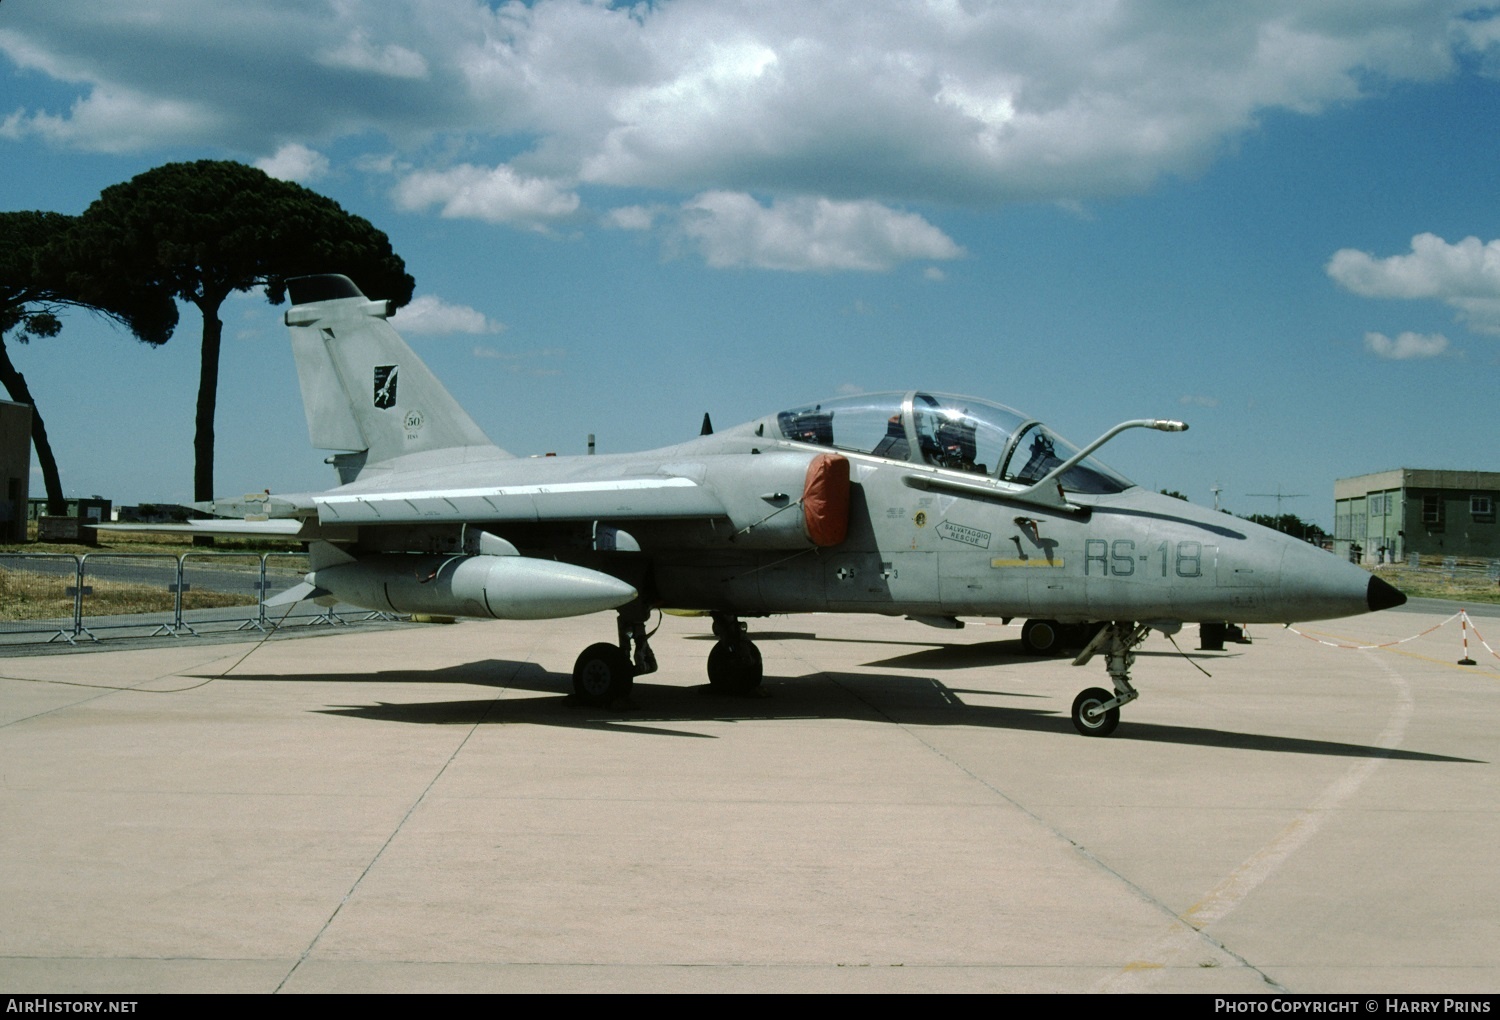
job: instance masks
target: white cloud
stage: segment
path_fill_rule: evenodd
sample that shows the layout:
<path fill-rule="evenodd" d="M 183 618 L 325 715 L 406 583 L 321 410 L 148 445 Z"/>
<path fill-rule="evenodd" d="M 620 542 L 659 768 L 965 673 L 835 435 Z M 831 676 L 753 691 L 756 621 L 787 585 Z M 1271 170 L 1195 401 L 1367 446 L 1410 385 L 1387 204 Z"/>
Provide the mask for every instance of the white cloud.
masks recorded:
<path fill-rule="evenodd" d="M 1327 266 L 1328 275 L 1347 290 L 1365 297 L 1439 300 L 1458 310 L 1460 317 L 1478 332 L 1500 334 L 1500 241 L 1482 242 L 1472 235 L 1452 245 L 1434 234 L 1424 233 L 1412 237 L 1410 254 L 1380 258 L 1351 248 L 1334 253 Z"/>
<path fill-rule="evenodd" d="M 70 85 L 78 99 L 68 108 L 24 108 L 6 122 L 6 131 L 83 149 L 112 151 L 192 144 L 271 153 L 290 141 L 323 149 L 340 137 L 412 157 L 438 137 L 458 153 L 496 142 L 523 179 L 653 188 L 682 196 L 719 191 L 907 203 L 993 204 L 1017 199 L 1069 201 L 1140 190 L 1164 175 L 1198 170 L 1271 109 L 1312 113 L 1389 82 L 1430 80 L 1453 72 L 1457 55 L 1493 55 L 1500 46 L 1493 15 L 1468 0 L 1279 0 L 1256 4 L 1179 5 L 1090 0 L 964 4 L 923 0 L 826 0 L 817 4 L 705 0 L 619 5 L 580 0 L 493 4 L 479 0 L 347 0 L 315 5 L 272 0 L 156 0 L 148 4 L 8 3 L 0 50 L 17 65 Z M 477 215 L 494 216 L 494 201 L 479 201 Z"/>
<path fill-rule="evenodd" d="M 301 144 L 291 143 L 281 147 L 271 156 L 255 161 L 254 165 L 276 179 L 306 184 L 327 175 L 330 168 L 329 160 L 321 154 Z"/>
<path fill-rule="evenodd" d="M 609 211 L 601 220 L 604 225 L 618 229 L 642 231 L 650 229 L 655 219 L 655 211 L 647 207 L 638 205 L 617 208 Z"/>
<path fill-rule="evenodd" d="M 1393 339 L 1381 333 L 1371 332 L 1365 334 L 1364 341 L 1366 348 L 1380 358 L 1391 360 L 1403 360 L 1435 357 L 1444 353 L 1449 347 L 1449 340 L 1441 334 L 1420 334 L 1412 332 L 1403 332 Z"/>
<path fill-rule="evenodd" d="M 469 218 L 497 224 L 520 224 L 540 227 L 548 222 L 571 216 L 580 206 L 579 197 L 554 181 L 521 175 L 506 165 L 488 168 L 463 164 L 447 170 L 412 172 L 397 184 L 394 195 L 397 206 L 407 210 L 418 210 L 438 205 L 444 218 Z"/>
<path fill-rule="evenodd" d="M 432 295 L 420 295 L 397 311 L 390 321 L 399 331 L 416 334 L 488 334 L 499 333 L 505 328 L 503 324 L 490 319 L 480 312 L 468 306 L 449 304 Z"/>
<path fill-rule="evenodd" d="M 1458 296 L 1500 296 L 1500 241 L 1485 243 L 1472 236 L 1452 245 L 1430 232 L 1412 237 L 1411 254 L 1380 258 L 1352 249 L 1343 249 L 1335 253 L 1328 265 L 1328 274 L 1346 288 L 1363 296 L 1403 298 L 1448 298 Z"/>
<path fill-rule="evenodd" d="M 921 259 L 955 259 L 964 251 L 944 233 L 916 214 L 895 211 L 872 201 L 837 202 L 821 198 L 797 198 L 774 201 L 768 209 L 747 194 L 718 191 L 703 193 L 684 205 L 676 229 L 714 267 L 746 266 L 784 270 L 885 270 L 900 262 Z"/>
<path fill-rule="evenodd" d="M 349 38 L 335 49 L 322 51 L 314 59 L 329 67 L 340 68 L 398 78 L 417 79 L 425 77 L 428 69 L 427 61 L 419 54 L 405 47 L 393 44 L 378 46 L 370 41 L 367 29 L 360 27 L 355 29 Z"/>
<path fill-rule="evenodd" d="M 212 108 L 189 100 L 146 95 L 123 88 L 99 87 L 86 98 L 75 101 L 67 115 L 16 110 L 0 126 L 0 136 L 13 140 L 37 137 L 56 145 L 73 146 L 106 153 L 125 153 L 155 146 L 191 143 L 206 134 L 212 134 L 221 124 Z"/>

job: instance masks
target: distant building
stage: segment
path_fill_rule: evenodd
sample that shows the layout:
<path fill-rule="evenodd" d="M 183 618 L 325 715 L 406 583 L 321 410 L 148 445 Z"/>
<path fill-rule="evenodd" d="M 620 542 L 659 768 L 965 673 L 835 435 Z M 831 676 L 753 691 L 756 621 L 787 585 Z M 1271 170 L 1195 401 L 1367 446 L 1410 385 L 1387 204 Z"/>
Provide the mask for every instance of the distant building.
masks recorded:
<path fill-rule="evenodd" d="M 94 523 L 110 522 L 113 518 L 112 505 L 111 500 L 96 496 L 91 497 L 66 497 L 66 512 L 60 516 Z M 47 515 L 48 501 L 45 497 L 27 500 L 27 520 L 38 520 Z"/>
<path fill-rule="evenodd" d="M 25 542 L 27 535 L 26 529 L 31 452 L 31 423 L 32 409 L 30 405 L 0 400 L 0 542 L 13 543 Z"/>
<path fill-rule="evenodd" d="M 190 508 L 175 504 L 141 504 L 136 506 L 121 506 L 114 508 L 113 521 L 132 523 L 181 523 L 193 518 L 197 512 Z"/>
<path fill-rule="evenodd" d="M 1361 547 L 1357 558 L 1366 563 L 1378 563 L 1383 548 L 1387 560 L 1407 559 L 1411 554 L 1481 558 L 1500 557 L 1500 528 L 1497 524 L 1496 507 L 1500 500 L 1500 472 L 1404 468 L 1335 480 L 1335 553 L 1348 556 L 1353 546 Z"/>

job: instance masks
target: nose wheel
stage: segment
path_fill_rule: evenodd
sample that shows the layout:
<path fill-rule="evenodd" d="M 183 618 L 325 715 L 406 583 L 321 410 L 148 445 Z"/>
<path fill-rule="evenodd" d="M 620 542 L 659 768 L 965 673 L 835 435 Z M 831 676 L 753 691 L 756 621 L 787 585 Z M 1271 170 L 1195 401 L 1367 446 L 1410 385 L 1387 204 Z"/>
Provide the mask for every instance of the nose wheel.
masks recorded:
<path fill-rule="evenodd" d="M 1104 708 L 1115 699 L 1109 691 L 1097 687 L 1085 689 L 1074 699 L 1071 712 L 1073 723 L 1078 732 L 1086 736 L 1104 737 L 1113 733 L 1119 722 L 1120 712 L 1118 707 Z"/>
<path fill-rule="evenodd" d="M 1135 658 L 1134 649 L 1145 639 L 1150 627 L 1132 622 L 1111 622 L 1102 626 L 1071 664 L 1078 666 L 1085 665 L 1096 653 L 1105 652 L 1107 659 L 1107 670 L 1114 688 L 1113 692 L 1097 687 L 1085 689 L 1074 700 L 1071 711 L 1072 722 L 1076 730 L 1084 736 L 1103 737 L 1111 735 L 1118 726 L 1121 706 L 1140 696 L 1131 683 L 1129 674 Z"/>

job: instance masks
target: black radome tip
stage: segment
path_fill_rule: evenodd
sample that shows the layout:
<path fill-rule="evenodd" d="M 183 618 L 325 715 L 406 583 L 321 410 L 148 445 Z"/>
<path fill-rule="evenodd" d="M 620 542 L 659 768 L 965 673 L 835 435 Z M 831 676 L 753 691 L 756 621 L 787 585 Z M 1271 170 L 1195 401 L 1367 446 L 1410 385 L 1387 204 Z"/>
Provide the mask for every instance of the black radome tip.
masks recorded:
<path fill-rule="evenodd" d="M 1367 591 L 1367 604 L 1371 612 L 1400 606 L 1406 603 L 1407 597 L 1399 590 L 1387 582 L 1377 577 L 1371 576 Z"/>

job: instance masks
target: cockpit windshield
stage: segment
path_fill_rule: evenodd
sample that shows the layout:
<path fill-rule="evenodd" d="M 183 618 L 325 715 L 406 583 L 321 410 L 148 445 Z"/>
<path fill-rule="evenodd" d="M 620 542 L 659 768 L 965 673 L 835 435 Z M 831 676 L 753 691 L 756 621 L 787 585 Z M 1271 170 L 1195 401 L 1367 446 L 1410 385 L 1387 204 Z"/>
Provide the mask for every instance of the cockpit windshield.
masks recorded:
<path fill-rule="evenodd" d="M 838 398 L 815 405 L 781 412 L 776 419 L 784 439 L 982 475 L 1024 485 L 1035 483 L 1079 450 L 1041 423 L 1001 405 L 966 397 L 921 392 L 868 394 Z M 1060 480 L 1066 491 L 1089 494 L 1120 492 L 1134 484 L 1090 457 L 1067 470 Z"/>

